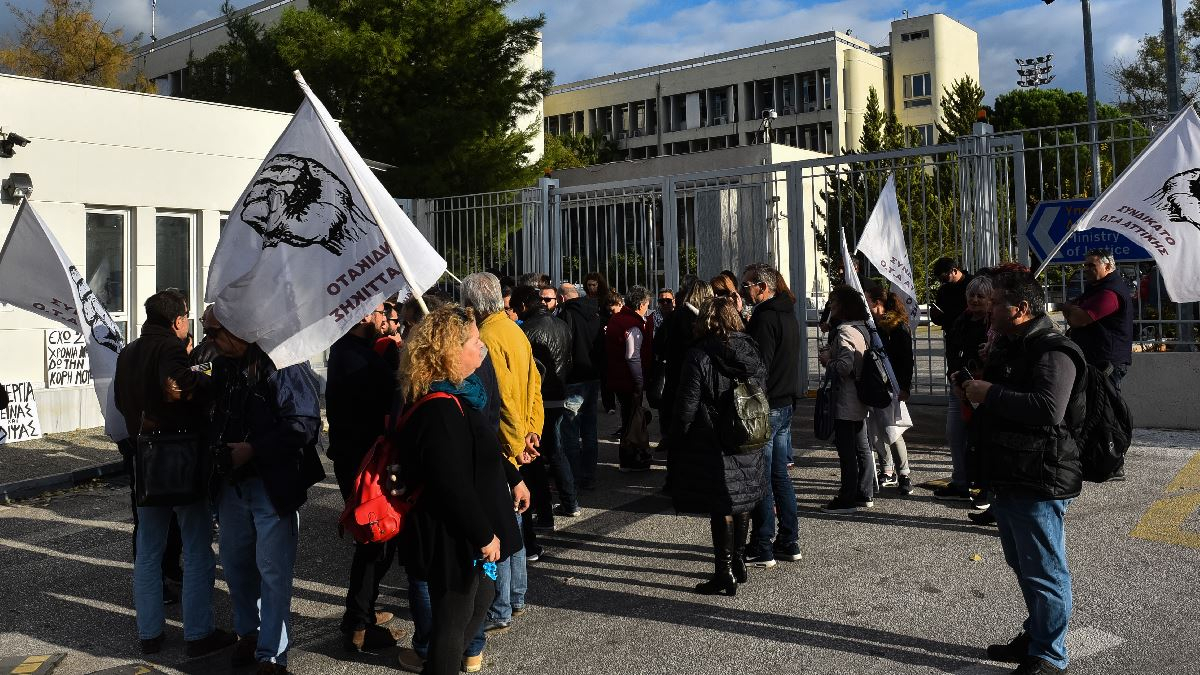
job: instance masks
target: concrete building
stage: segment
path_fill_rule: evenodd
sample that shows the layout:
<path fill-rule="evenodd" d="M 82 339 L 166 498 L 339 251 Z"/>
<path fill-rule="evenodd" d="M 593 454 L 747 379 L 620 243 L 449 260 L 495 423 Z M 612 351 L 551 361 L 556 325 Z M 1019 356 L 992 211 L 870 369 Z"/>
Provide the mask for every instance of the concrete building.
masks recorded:
<path fill-rule="evenodd" d="M 547 134 L 603 134 L 616 141 L 632 160 L 764 143 L 763 120 L 769 110 L 778 115 L 770 123 L 772 142 L 829 154 L 858 146 L 869 90 L 876 89 L 886 110 L 895 110 L 901 123 L 915 128 L 919 144 L 937 143 L 935 127 L 942 90 L 963 75 L 979 81 L 978 37 L 973 30 L 944 15 L 935 14 L 893 21 L 888 46 L 875 47 L 845 32 L 828 32 L 554 86 L 544 103 Z"/>
<path fill-rule="evenodd" d="M 32 141 L 8 159 L 0 159 L 0 181 L 17 172 L 30 175 L 33 185 L 32 203 L 128 338 L 136 337 L 143 315 L 142 301 L 158 290 L 175 286 L 188 294 L 194 323 L 198 320 L 208 268 L 223 221 L 292 115 L 100 88 L 0 75 L 0 127 Z M 102 424 L 92 385 L 47 388 L 46 332 L 62 326 L 28 312 L 0 305 L 0 383 L 32 382 L 44 432 L 58 432 Z M 0 204 L 0 237 L 6 237 L 19 205 L 9 199 Z"/>

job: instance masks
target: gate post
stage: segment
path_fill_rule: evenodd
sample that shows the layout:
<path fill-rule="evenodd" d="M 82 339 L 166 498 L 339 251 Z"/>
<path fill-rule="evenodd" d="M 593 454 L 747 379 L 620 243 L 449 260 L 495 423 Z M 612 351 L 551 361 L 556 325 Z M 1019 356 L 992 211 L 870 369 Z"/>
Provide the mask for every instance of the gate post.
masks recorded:
<path fill-rule="evenodd" d="M 805 245 L 806 231 L 804 218 L 802 177 L 798 164 L 793 162 L 786 165 L 787 222 L 788 226 L 789 262 L 791 286 L 796 296 L 795 310 L 800 333 L 799 357 L 800 365 L 798 376 L 801 391 L 807 392 L 809 388 L 808 327 L 808 301 L 809 295 L 806 283 L 806 272 Z"/>
<path fill-rule="evenodd" d="M 680 290 L 679 241 L 678 230 L 677 207 L 675 192 L 675 182 L 673 176 L 664 176 L 661 194 L 661 205 L 663 248 L 663 276 L 664 285 L 672 289 L 677 297 Z"/>
<path fill-rule="evenodd" d="M 562 260 L 560 255 L 551 255 L 557 252 L 561 253 L 561 228 L 554 227 L 557 213 L 553 206 L 554 191 L 559 187 L 559 180 L 546 177 L 541 177 L 538 184 L 539 210 L 539 226 L 534 247 L 539 259 L 535 267 L 528 271 L 535 272 L 545 271 L 554 280 L 558 280 L 561 276 Z M 551 269 L 557 264 L 557 274 Z"/>

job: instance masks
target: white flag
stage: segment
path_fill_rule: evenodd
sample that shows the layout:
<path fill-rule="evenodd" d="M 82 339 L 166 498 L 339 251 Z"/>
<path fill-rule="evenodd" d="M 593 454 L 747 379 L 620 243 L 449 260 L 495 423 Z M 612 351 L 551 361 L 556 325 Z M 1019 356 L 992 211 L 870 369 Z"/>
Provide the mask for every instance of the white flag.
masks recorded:
<path fill-rule="evenodd" d="M 1120 233 L 1145 248 L 1156 260 L 1170 298 L 1178 303 L 1200 301 L 1200 118 L 1191 106 L 1187 106 L 1116 181 L 1093 204 L 1076 222 L 1072 231 L 1093 228 L 1104 228 Z"/>
<path fill-rule="evenodd" d="M 893 175 L 889 176 L 860 238 L 856 250 L 864 253 L 875 267 L 893 284 L 893 289 L 904 303 L 909 317 L 910 332 L 914 333 L 919 325 L 920 311 L 916 298 L 916 290 L 911 266 L 904 237 Z"/>
<path fill-rule="evenodd" d="M 852 287 L 865 297 L 864 291 L 852 257 L 849 250 L 844 228 L 841 230 L 841 248 L 843 264 L 843 275 L 844 283 Z"/>
<path fill-rule="evenodd" d="M 124 419 L 116 409 L 112 384 L 118 353 L 124 346 L 124 340 L 116 324 L 85 281 L 83 276 L 67 257 L 56 239 L 27 200 L 21 206 L 0 255 L 0 300 L 58 322 L 85 335 L 93 384 L 104 415 L 106 434 L 116 442 L 128 437 Z"/>
<path fill-rule="evenodd" d="M 243 340 L 257 343 L 280 368 L 307 360 L 328 347 L 391 294 L 411 291 L 418 295 L 431 287 L 446 269 L 446 263 L 409 220 L 371 171 L 310 89 L 300 81 L 306 98 L 231 212 L 212 259 L 205 297 L 223 326 Z"/>

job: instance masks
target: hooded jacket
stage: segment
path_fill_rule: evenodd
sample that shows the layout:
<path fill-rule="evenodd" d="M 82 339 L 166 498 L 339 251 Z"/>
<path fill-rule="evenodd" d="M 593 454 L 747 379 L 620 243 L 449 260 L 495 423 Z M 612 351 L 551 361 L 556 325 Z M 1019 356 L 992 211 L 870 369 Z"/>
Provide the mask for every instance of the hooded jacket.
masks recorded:
<path fill-rule="evenodd" d="M 752 339 L 741 333 L 732 333 L 727 343 L 715 335 L 707 336 L 688 350 L 681 373 L 671 437 L 684 440 L 674 444 L 668 460 L 674 506 L 679 512 L 724 515 L 749 512 L 759 501 L 764 491 L 766 472 L 764 454 L 757 451 L 744 454 L 728 454 L 718 441 L 713 422 L 718 412 L 718 401 L 736 385 L 735 379 L 748 379 L 762 386 L 766 376 L 765 366 Z"/>
<path fill-rule="evenodd" d="M 798 325 L 792 302 L 784 295 L 778 294 L 755 305 L 746 332 L 757 344 L 766 368 L 766 384 L 764 388 L 772 408 L 779 408 L 792 405 L 802 396 L 799 387 L 799 366 L 800 338 Z"/>
<path fill-rule="evenodd" d="M 909 317 L 902 308 L 893 308 L 876 321 L 877 329 L 901 391 L 911 391 L 914 368 L 914 354 L 912 337 L 909 331 Z"/>

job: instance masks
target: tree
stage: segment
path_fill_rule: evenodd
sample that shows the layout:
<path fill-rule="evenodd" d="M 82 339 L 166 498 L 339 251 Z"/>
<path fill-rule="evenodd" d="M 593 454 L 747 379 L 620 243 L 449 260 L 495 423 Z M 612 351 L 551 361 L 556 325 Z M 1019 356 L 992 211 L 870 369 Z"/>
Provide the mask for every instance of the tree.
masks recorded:
<path fill-rule="evenodd" d="M 133 63 L 132 48 L 141 40 L 141 33 L 126 41 L 122 27 L 108 30 L 106 24 L 94 18 L 92 0 L 46 0 L 46 6 L 40 14 L 20 9 L 11 3 L 5 3 L 20 25 L 18 39 L 0 45 L 0 66 L 16 75 L 112 88 L 131 88 L 150 91 L 153 86 L 144 77 L 138 76 L 131 85 L 123 84 L 122 79 L 130 70 Z"/>
<path fill-rule="evenodd" d="M 1086 95 L 1081 92 L 1067 92 L 1058 88 L 1048 89 L 1017 89 L 997 96 L 990 120 L 998 132 L 1083 123 L 1088 121 Z M 1124 117 L 1120 109 L 1100 102 L 1097 107 L 1097 118 L 1103 120 Z"/>
<path fill-rule="evenodd" d="M 538 44 L 545 17 L 509 19 L 502 10 L 510 0 L 410 0 L 402 3 L 373 0 L 311 0 L 308 10 L 287 9 L 277 24 L 266 29 L 226 5 L 228 44 L 204 58 L 190 62 L 184 96 L 286 111 L 294 110 L 301 98 L 290 71 L 299 69 L 364 156 L 397 166 L 380 177 L 394 195 L 433 196 L 490 191 L 530 185 L 542 168 L 526 161 L 537 128 L 518 129 L 518 118 L 537 109 L 553 78 L 549 71 L 528 69 L 522 61 Z"/>
<path fill-rule="evenodd" d="M 945 142 L 973 133 L 973 126 L 978 119 L 978 115 L 985 92 L 970 76 L 966 75 L 953 82 L 949 88 L 943 86 L 943 94 L 939 102 L 941 117 L 936 126 L 939 140 Z"/>
<path fill-rule="evenodd" d="M 1140 40 L 1137 54 L 1130 59 L 1117 57 L 1109 66 L 1108 73 L 1116 82 L 1120 95 L 1118 106 L 1125 113 L 1131 115 L 1147 115 L 1168 112 L 1166 85 L 1166 47 L 1163 32 L 1153 35 L 1146 35 Z M 1200 0 L 1192 0 L 1183 14 L 1183 20 L 1179 25 L 1177 40 L 1181 104 L 1187 104 L 1195 100 L 1200 92 L 1198 81 L 1200 77 Z"/>
<path fill-rule="evenodd" d="M 885 119 L 876 90 L 873 86 L 869 88 L 866 108 L 863 119 L 863 129 L 860 139 L 860 147 L 862 151 L 868 153 L 881 151 L 884 147 L 883 136 L 883 127 L 885 123 Z"/>

